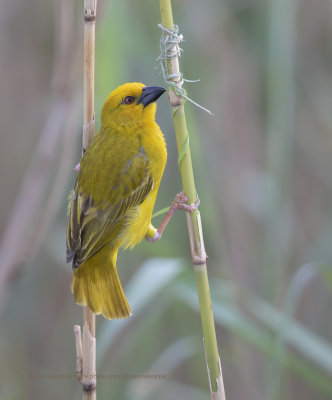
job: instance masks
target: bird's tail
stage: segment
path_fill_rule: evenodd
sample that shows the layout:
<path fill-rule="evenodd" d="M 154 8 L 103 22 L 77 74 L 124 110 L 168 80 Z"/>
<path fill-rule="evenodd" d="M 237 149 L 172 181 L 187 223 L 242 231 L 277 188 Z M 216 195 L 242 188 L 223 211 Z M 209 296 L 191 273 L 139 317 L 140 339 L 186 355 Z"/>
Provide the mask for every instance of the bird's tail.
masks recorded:
<path fill-rule="evenodd" d="M 128 318 L 131 314 L 131 310 L 123 290 L 118 274 L 115 261 L 105 263 L 94 256 L 74 270 L 74 275 L 71 284 L 71 289 L 74 294 L 76 303 L 80 305 L 86 305 L 96 314 L 102 314 L 105 318 L 109 319 Z"/>

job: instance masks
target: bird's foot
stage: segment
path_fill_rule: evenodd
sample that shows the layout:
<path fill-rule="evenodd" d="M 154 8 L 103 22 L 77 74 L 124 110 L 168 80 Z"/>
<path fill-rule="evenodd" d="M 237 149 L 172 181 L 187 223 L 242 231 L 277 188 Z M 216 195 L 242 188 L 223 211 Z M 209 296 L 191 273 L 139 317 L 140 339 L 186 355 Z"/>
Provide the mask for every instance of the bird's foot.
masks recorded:
<path fill-rule="evenodd" d="M 74 170 L 77 172 L 79 172 L 80 168 L 80 163 L 79 163 L 75 166 Z"/>
<path fill-rule="evenodd" d="M 171 207 L 174 211 L 174 212 L 179 209 L 180 209 L 184 210 L 188 212 L 192 212 L 197 209 L 200 203 L 200 198 L 199 200 L 198 196 L 196 202 L 189 205 L 187 204 L 188 198 L 183 191 L 176 195 L 175 199 L 172 204 Z"/>
<path fill-rule="evenodd" d="M 152 233 L 150 233 L 146 237 L 147 240 L 152 243 L 160 240 L 164 230 L 171 218 L 177 210 L 181 209 L 191 213 L 199 207 L 200 201 L 198 197 L 195 203 L 190 204 L 186 204 L 188 200 L 188 198 L 183 191 L 181 193 L 177 194 L 172 204 L 160 225 L 152 237 Z"/>

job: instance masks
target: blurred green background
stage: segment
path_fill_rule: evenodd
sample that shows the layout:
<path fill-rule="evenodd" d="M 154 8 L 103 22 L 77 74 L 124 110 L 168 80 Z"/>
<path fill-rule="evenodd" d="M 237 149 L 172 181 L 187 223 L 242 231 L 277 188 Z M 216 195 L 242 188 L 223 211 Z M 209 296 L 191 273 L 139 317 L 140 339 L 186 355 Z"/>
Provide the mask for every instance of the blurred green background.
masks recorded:
<path fill-rule="evenodd" d="M 332 156 L 332 2 L 327 0 L 209 0 L 173 1 L 174 18 L 184 36 L 181 68 L 186 79 L 202 78 L 200 82 L 185 84 L 189 96 L 214 112 L 213 118 L 187 102 L 186 109 L 206 247 L 209 256 L 208 269 L 227 400 L 332 399 L 332 270 Z M 72 274 L 71 267 L 64 262 L 66 211 L 66 197 L 75 180 L 74 166 L 80 159 L 82 122 L 83 1 L 0 0 L 0 91 L 1 145 L 0 149 L 1 189 L 0 227 L 2 236 L 0 254 L 0 399 L 81 399 L 81 388 L 75 378 L 75 349 L 73 325 L 82 322 L 82 309 L 74 303 L 69 287 Z M 190 256 L 184 213 L 179 212 L 167 228 L 162 241 L 156 244 L 142 243 L 133 250 L 119 255 L 119 272 L 134 313 L 130 320 L 110 322 L 97 317 L 97 373 L 104 376 L 98 380 L 97 399 L 209 399 L 209 393 L 196 291 Z M 158 61 L 160 31 L 157 25 L 160 21 L 158 1 L 98 1 L 96 51 L 96 119 L 98 125 L 101 106 L 109 92 L 124 82 L 141 81 L 149 85 L 164 85 Z M 158 102 L 157 120 L 166 136 L 169 158 L 155 209 L 166 208 L 181 189 L 174 132 L 168 99 L 164 96 Z M 157 378 L 134 378 L 141 374 L 162 374 Z"/>

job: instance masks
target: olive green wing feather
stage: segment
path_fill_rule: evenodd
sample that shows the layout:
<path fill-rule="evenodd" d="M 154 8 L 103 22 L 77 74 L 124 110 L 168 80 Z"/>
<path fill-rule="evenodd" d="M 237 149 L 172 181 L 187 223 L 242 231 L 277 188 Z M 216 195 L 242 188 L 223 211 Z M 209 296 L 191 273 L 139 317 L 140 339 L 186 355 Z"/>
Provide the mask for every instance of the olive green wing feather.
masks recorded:
<path fill-rule="evenodd" d="M 98 185 L 91 185 L 91 194 L 82 184 L 89 168 L 84 164 L 84 173 L 79 175 L 69 202 L 67 226 L 67 262 L 73 261 L 73 268 L 76 268 L 107 244 L 113 242 L 128 222 L 126 218 L 128 210 L 142 203 L 153 187 L 153 181 L 149 167 L 149 160 L 144 150 L 141 146 L 139 151 L 130 158 L 128 162 L 123 162 L 117 170 L 112 170 L 112 179 L 108 179 L 102 166 L 99 175 L 95 173 L 97 168 L 93 169 Z"/>

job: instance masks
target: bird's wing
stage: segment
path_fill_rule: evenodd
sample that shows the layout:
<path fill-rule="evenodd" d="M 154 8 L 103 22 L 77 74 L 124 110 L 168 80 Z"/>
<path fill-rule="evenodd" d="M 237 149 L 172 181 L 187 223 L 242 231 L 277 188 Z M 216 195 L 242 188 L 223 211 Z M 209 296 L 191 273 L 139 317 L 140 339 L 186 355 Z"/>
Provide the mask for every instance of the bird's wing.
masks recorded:
<path fill-rule="evenodd" d="M 98 251 L 105 245 L 113 241 L 119 234 L 125 225 L 126 221 L 125 217 L 128 210 L 142 203 L 153 187 L 153 179 L 149 167 L 149 160 L 142 146 L 138 152 L 128 161 L 118 169 L 116 174 L 113 169 L 111 184 L 111 188 L 105 188 L 105 197 L 108 201 L 101 206 L 96 206 L 93 193 L 88 194 L 80 192 L 79 178 L 71 195 L 68 210 L 67 235 L 67 262 L 73 261 L 73 268 L 77 268 L 81 263 L 85 261 Z M 103 188 L 98 188 L 99 192 L 104 190 Z"/>

